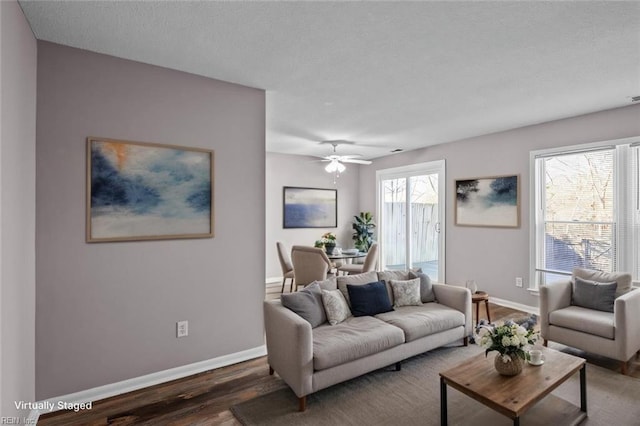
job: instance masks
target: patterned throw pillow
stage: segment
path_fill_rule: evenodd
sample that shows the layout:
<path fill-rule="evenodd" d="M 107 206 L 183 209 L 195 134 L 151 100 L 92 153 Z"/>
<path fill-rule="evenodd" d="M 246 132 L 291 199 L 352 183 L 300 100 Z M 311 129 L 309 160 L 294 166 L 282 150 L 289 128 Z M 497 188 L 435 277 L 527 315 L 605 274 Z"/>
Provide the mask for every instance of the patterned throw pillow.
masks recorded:
<path fill-rule="evenodd" d="M 333 325 L 339 324 L 351 316 L 351 312 L 343 295 L 342 295 L 341 291 L 336 289 L 337 290 L 322 290 L 322 298 L 327 318 L 330 324 Z"/>
<path fill-rule="evenodd" d="M 422 305 L 420 290 L 420 278 L 415 278 L 415 279 L 403 281 L 401 280 L 391 280 L 390 282 L 394 295 L 394 306 L 395 308 L 403 306 L 413 306 Z"/>

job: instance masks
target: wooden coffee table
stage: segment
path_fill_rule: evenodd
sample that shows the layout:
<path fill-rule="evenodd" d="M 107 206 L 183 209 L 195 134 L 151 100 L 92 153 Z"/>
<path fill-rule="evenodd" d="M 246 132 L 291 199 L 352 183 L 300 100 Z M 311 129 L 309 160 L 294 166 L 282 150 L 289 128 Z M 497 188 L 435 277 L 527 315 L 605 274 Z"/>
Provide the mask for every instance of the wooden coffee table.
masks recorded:
<path fill-rule="evenodd" d="M 499 376 L 493 365 L 497 352 L 490 352 L 486 358 L 483 353 L 469 359 L 455 367 L 440 373 L 441 411 L 441 425 L 447 425 L 447 385 L 478 401 L 488 407 L 512 419 L 515 426 L 519 425 L 521 416 L 536 404 L 536 414 L 531 416 L 538 424 L 577 424 L 587 416 L 586 377 L 586 360 L 548 348 L 542 349 L 546 359 L 542 366 L 532 366 L 526 363 L 521 374 L 511 377 Z M 566 401 L 549 394 L 579 370 L 580 374 L 580 408 L 576 407 Z M 561 418 L 550 420 L 549 415 L 553 415 L 556 410 Z M 481 422 L 474 417 L 473 424 L 490 424 Z M 537 408 L 546 403 L 546 407 Z"/>

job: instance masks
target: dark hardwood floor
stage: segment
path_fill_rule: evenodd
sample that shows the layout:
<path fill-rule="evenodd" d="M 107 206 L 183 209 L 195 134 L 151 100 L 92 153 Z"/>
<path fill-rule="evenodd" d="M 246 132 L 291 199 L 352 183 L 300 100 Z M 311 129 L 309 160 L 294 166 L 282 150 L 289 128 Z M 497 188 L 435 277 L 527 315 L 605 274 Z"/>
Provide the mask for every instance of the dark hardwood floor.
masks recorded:
<path fill-rule="evenodd" d="M 230 411 L 230 407 L 240 402 L 286 387 L 277 375 L 269 376 L 266 356 L 256 359 L 221 368 L 99 401 L 93 403 L 92 409 L 76 413 L 72 411 L 56 412 L 41 416 L 38 425 L 215 425 L 240 425 Z M 491 317 L 495 321 L 511 318 L 517 318 L 527 314 L 505 307 L 489 304 Z M 620 367 L 617 362 L 571 350 L 576 355 L 585 357 L 590 362 L 615 371 Z M 267 285 L 266 299 L 277 299 L 280 294 L 280 284 Z M 633 360 L 630 367 L 630 375 L 640 378 L 640 362 Z M 480 310 L 480 317 L 485 318 L 484 308 Z"/>

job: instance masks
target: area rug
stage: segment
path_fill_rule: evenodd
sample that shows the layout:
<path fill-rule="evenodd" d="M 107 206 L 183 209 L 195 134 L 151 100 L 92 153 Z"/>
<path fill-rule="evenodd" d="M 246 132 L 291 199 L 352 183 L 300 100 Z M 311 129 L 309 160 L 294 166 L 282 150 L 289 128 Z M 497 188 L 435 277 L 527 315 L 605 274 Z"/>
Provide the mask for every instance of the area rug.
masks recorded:
<path fill-rule="evenodd" d="M 392 368 L 379 370 L 315 393 L 307 397 L 307 411 L 297 412 L 298 400 L 288 387 L 233 406 L 230 410 L 243 425 L 305 425 L 440 425 L 440 411 L 439 372 L 451 367 L 483 351 L 476 344 L 467 347 L 444 347 L 409 359 L 403 362 L 401 371 L 397 372 Z M 588 363 L 587 368 L 587 384 L 588 418 L 581 424 L 586 425 L 619 426 L 640 424 L 640 380 L 629 377 Z M 449 387 L 448 398 L 449 425 L 477 425 L 477 414 L 490 409 Z M 579 374 L 574 375 L 551 394 L 579 406 Z M 510 425 L 512 420 L 497 414 L 497 419 L 492 425 Z M 525 416 L 521 424 L 527 425 Z"/>

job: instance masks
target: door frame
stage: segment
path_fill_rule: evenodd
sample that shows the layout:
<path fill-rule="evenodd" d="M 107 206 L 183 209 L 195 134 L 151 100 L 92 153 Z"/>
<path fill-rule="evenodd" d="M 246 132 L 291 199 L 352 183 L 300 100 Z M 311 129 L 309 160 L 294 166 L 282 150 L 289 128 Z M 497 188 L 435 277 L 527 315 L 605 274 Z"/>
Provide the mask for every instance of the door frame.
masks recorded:
<path fill-rule="evenodd" d="M 408 178 L 416 176 L 432 174 L 438 174 L 438 216 L 439 220 L 438 224 L 439 228 L 438 233 L 439 237 L 438 246 L 439 253 L 438 260 L 438 273 L 437 282 L 446 282 L 445 266 L 446 218 L 445 214 L 446 210 L 446 161 L 444 159 L 414 164 L 405 166 L 376 170 L 376 217 L 378 217 L 378 228 L 382 227 L 384 223 L 383 194 L 383 188 L 381 184 L 383 180 L 403 178 Z M 383 271 L 385 267 L 383 254 L 385 242 L 383 232 L 378 232 L 379 254 L 379 264 Z M 407 237 L 407 243 L 406 252 L 408 255 L 407 261 L 411 261 L 411 239 Z M 406 229 L 409 234 L 411 231 L 411 223 L 410 216 L 407 215 Z M 407 190 L 407 198 L 406 202 L 410 204 L 409 192 Z M 408 213 L 412 209 L 407 209 Z"/>

